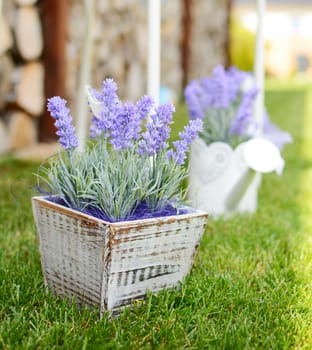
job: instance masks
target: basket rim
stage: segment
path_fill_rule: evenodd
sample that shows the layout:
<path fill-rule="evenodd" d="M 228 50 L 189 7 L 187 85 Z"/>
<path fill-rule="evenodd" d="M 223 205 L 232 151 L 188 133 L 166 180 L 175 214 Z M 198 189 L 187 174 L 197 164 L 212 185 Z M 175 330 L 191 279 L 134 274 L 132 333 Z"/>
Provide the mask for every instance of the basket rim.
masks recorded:
<path fill-rule="evenodd" d="M 154 218 L 149 218 L 133 220 L 129 220 L 114 222 L 110 222 L 90 215 L 68 207 L 53 202 L 47 199 L 49 196 L 33 196 L 31 199 L 33 203 L 38 202 L 46 207 L 54 208 L 58 208 L 67 213 L 71 215 L 79 216 L 79 217 L 93 221 L 103 224 L 111 226 L 120 227 L 127 226 L 145 225 L 156 224 L 160 222 L 168 222 L 168 223 L 172 221 L 183 220 L 194 217 L 204 217 L 208 220 L 208 213 L 188 206 L 182 206 L 183 209 L 189 209 L 190 212 L 183 214 L 178 215 L 162 216 Z"/>

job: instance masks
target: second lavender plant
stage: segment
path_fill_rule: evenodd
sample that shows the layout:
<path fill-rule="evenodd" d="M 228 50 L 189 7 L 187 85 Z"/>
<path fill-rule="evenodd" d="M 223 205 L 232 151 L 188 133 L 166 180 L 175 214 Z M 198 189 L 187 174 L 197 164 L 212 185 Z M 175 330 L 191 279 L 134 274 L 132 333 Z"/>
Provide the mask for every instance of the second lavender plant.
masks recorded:
<path fill-rule="evenodd" d="M 211 76 L 190 82 L 185 90 L 185 98 L 189 111 L 190 120 L 200 118 L 203 122 L 203 130 L 200 135 L 207 145 L 216 141 L 221 141 L 229 144 L 233 147 L 250 138 L 258 127 L 255 122 L 253 116 L 253 105 L 258 92 L 257 88 L 253 85 L 243 89 L 244 81 L 250 79 L 250 74 L 232 67 L 226 71 L 223 66 L 217 66 L 213 71 Z"/>

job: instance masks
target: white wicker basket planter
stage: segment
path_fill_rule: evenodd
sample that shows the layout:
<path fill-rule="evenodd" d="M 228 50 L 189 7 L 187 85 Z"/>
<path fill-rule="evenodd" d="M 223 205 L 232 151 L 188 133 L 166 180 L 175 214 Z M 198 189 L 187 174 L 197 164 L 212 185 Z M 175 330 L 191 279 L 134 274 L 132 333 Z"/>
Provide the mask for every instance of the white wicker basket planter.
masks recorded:
<path fill-rule="evenodd" d="M 207 220 L 207 214 L 193 209 L 191 213 L 174 216 L 115 223 L 110 223 L 48 201 L 43 197 L 33 197 L 32 201 L 34 216 L 38 234 L 42 268 L 45 285 L 61 296 L 71 298 L 75 297 L 78 304 L 99 308 L 101 313 L 107 310 L 114 311 L 136 299 L 141 299 L 145 297 L 147 290 L 156 292 L 164 288 L 171 288 L 177 285 L 189 272 Z"/>

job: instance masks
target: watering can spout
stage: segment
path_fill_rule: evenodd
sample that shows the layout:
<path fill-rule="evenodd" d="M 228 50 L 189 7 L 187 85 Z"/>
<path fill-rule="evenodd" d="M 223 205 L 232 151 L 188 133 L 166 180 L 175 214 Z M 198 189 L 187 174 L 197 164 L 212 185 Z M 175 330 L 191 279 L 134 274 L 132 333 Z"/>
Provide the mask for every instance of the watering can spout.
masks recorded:
<path fill-rule="evenodd" d="M 254 138 L 244 144 L 242 153 L 243 157 L 244 167 L 238 180 L 235 182 L 233 187 L 229 190 L 225 200 L 225 204 L 228 210 L 234 210 L 237 206 L 245 194 L 258 173 L 268 173 L 275 170 L 279 176 L 281 175 L 285 163 L 277 147 L 271 142 L 263 138 Z"/>

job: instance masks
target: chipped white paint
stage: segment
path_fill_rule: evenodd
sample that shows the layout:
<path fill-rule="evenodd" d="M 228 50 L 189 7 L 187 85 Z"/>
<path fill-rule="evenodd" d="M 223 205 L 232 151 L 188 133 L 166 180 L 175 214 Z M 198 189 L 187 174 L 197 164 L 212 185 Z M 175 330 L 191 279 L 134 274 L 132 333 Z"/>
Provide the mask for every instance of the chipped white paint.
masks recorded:
<path fill-rule="evenodd" d="M 154 293 L 161 289 L 175 287 L 186 275 L 190 269 L 207 220 L 207 214 L 199 211 L 194 211 L 190 213 L 176 216 L 116 223 L 109 223 L 50 202 L 41 197 L 34 197 L 32 201 L 33 205 L 33 211 L 38 234 L 43 274 L 46 286 L 52 289 L 59 295 L 71 298 L 75 296 L 78 303 L 100 308 L 101 314 L 107 310 L 117 310 L 121 307 L 129 304 L 132 300 L 144 298 L 148 289 Z"/>

